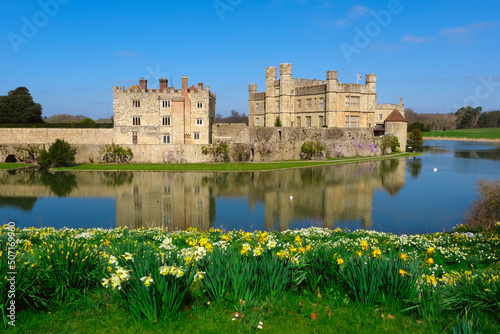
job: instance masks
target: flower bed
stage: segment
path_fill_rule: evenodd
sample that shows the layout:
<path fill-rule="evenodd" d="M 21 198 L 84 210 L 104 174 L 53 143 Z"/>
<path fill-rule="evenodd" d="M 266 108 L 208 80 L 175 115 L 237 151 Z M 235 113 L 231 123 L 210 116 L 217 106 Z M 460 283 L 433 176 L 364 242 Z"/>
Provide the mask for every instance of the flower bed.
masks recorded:
<path fill-rule="evenodd" d="M 130 230 L 126 228 L 77 230 L 69 229 L 56 230 L 51 228 L 11 230 L 4 226 L 1 232 L 1 277 L 7 277 L 8 271 L 9 233 L 14 233 L 16 240 L 16 305 L 18 310 L 54 305 L 75 297 L 90 289 L 108 289 L 117 296 L 136 318 L 157 322 L 172 318 L 187 303 L 185 298 L 195 286 L 200 286 L 211 302 L 223 304 L 242 314 L 264 300 L 278 300 L 290 295 L 315 294 L 366 306 L 390 305 L 401 312 L 432 320 L 445 314 L 458 316 L 475 311 L 488 313 L 493 318 L 500 319 L 500 281 L 499 276 L 500 236 L 498 232 L 471 233 L 461 226 L 451 233 L 403 236 L 364 230 L 350 231 L 315 228 L 281 232 L 256 232 L 210 230 L 205 232 L 194 230 L 170 232 L 159 229 Z M 8 283 L 5 279 L 0 281 L 0 288 L 3 320 L 7 324 Z"/>

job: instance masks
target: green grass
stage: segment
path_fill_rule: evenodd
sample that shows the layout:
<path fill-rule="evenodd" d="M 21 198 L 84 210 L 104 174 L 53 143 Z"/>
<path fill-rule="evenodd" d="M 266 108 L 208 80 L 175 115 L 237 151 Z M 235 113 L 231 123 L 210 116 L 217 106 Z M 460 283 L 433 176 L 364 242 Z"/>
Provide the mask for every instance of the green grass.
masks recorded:
<path fill-rule="evenodd" d="M 442 131 L 443 130 L 437 131 L 424 132 L 422 133 L 424 137 L 436 137 L 453 138 L 476 139 L 500 139 L 500 128 L 483 128 L 479 129 L 465 129 Z"/>
<path fill-rule="evenodd" d="M 13 169 L 25 167 L 31 166 L 31 164 L 23 163 L 0 163 L 0 170 L 5 169 Z"/>
<path fill-rule="evenodd" d="M 103 170 L 136 171 L 246 171 L 269 170 L 296 168 L 328 165 L 341 163 L 378 160 L 390 158 L 394 156 L 401 157 L 409 157 L 422 154 L 420 153 L 405 153 L 401 154 L 377 157 L 368 157 L 362 158 L 358 157 L 350 158 L 334 159 L 323 161 L 287 161 L 275 162 L 253 163 L 197 163 L 175 164 L 160 164 L 156 163 L 148 164 L 82 164 L 71 167 L 64 167 L 56 168 L 56 170 Z"/>

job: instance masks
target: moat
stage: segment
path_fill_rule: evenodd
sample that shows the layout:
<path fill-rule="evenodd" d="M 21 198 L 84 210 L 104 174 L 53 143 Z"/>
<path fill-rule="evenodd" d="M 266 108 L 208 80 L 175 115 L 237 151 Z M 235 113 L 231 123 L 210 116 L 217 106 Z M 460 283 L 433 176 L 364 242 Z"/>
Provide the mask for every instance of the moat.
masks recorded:
<path fill-rule="evenodd" d="M 352 230 L 362 228 L 399 234 L 430 233 L 451 229 L 462 221 L 464 211 L 476 197 L 475 182 L 483 178 L 496 179 L 500 176 L 500 144 L 448 141 L 427 141 L 424 148 L 425 155 L 413 158 L 397 158 L 377 161 L 277 171 L 184 173 L 170 172 L 62 172 L 50 173 L 19 171 L 14 172 L 0 171 L 0 217 L 2 224 L 13 220 L 18 227 L 36 227 L 49 226 L 61 228 L 165 227 L 171 230 L 181 230 L 189 227 L 255 230 L 282 230 L 314 226 L 333 228 L 340 227 Z"/>

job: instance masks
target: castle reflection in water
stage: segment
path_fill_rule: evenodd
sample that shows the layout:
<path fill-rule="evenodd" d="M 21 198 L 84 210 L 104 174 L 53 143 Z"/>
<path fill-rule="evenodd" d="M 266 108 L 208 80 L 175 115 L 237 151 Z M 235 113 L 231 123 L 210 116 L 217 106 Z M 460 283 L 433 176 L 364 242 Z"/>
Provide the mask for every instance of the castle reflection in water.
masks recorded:
<path fill-rule="evenodd" d="M 114 198 L 116 205 L 116 227 L 127 226 L 131 228 L 148 227 L 163 227 L 172 230 L 184 230 L 190 227 L 206 230 L 216 224 L 216 199 L 221 198 L 247 198 L 249 211 L 260 202 L 264 208 L 264 228 L 269 231 L 277 229 L 281 231 L 288 229 L 292 222 L 302 220 L 320 221 L 320 227 L 333 228 L 336 222 L 361 221 L 362 227 L 368 229 L 372 227 L 372 206 L 375 190 L 385 190 L 393 196 L 405 185 L 406 159 L 389 159 L 368 162 L 274 171 L 193 173 L 189 172 L 64 172 L 48 173 L 32 172 L 0 173 L 1 194 L 0 201 L 8 201 L 6 194 L 11 202 L 22 203 L 17 205 L 31 206 L 25 200 L 41 197 L 101 197 Z M 247 212 L 240 212 L 244 217 Z"/>

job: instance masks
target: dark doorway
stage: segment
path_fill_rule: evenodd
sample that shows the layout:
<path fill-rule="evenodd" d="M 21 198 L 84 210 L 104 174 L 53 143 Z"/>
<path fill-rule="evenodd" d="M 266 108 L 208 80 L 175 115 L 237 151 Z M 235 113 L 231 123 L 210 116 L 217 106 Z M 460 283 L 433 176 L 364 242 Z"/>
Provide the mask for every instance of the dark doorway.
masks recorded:
<path fill-rule="evenodd" d="M 6 163 L 13 163 L 17 162 L 17 160 L 15 156 L 16 155 L 10 154 L 12 155 L 8 155 L 5 160 Z"/>

